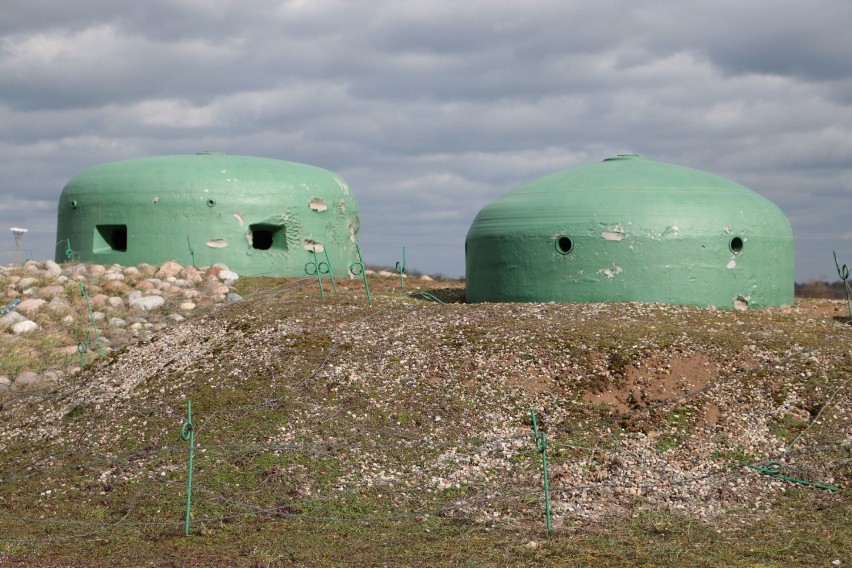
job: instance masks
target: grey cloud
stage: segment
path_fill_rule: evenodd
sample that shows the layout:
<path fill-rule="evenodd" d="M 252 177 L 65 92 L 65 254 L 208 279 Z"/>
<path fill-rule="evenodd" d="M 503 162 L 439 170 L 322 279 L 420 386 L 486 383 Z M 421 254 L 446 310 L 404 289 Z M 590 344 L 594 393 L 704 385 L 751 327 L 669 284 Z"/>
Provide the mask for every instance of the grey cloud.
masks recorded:
<path fill-rule="evenodd" d="M 12 0 L 12 15 L 0 24 L 0 158 L 5 174 L 0 189 L 6 208 L 0 207 L 0 223 L 29 223 L 34 229 L 27 241 L 49 256 L 56 198 L 67 179 L 90 165 L 132 157 L 213 150 L 306 162 L 337 171 L 349 181 L 361 206 L 363 247 L 370 262 L 392 264 L 407 241 L 415 268 L 454 274 L 463 272 L 463 238 L 478 209 L 499 195 L 534 177 L 624 151 L 715 172 L 755 189 L 779 204 L 792 219 L 797 238 L 799 278 L 822 273 L 825 248 L 852 246 L 844 214 L 852 204 L 852 81 L 847 54 L 852 46 L 841 26 L 852 20 L 849 4 L 841 0 L 810 3 L 758 0 L 704 4 L 653 1 L 637 3 L 540 1 L 527 4 L 398 0 L 236 2 L 229 0 L 157 0 L 128 6 L 113 2 L 39 2 L 39 10 Z"/>

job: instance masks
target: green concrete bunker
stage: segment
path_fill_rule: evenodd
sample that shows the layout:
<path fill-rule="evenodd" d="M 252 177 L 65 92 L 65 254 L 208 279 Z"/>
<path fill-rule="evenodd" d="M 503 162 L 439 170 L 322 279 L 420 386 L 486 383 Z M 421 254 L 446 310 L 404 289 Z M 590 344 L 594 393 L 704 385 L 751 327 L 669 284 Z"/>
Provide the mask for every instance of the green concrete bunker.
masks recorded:
<path fill-rule="evenodd" d="M 305 276 L 305 264 L 314 260 L 314 254 L 324 262 L 327 254 L 334 276 L 346 275 L 350 264 L 357 259 L 358 206 L 346 183 L 335 173 L 313 166 L 274 159 L 207 153 L 144 158 L 108 163 L 90 168 L 73 177 L 64 188 L 59 200 L 56 261 L 66 261 L 69 244 L 75 258 L 85 261 L 129 265 L 173 260 L 199 266 L 223 263 L 242 275 Z"/>
<path fill-rule="evenodd" d="M 635 155 L 619 155 L 599 163 L 571 168 L 527 182 L 484 207 L 472 223 L 465 242 L 467 296 L 468 302 L 645 302 L 741 309 L 794 305 L 793 235 L 789 221 L 776 205 L 742 185 L 697 169 L 657 162 Z"/>

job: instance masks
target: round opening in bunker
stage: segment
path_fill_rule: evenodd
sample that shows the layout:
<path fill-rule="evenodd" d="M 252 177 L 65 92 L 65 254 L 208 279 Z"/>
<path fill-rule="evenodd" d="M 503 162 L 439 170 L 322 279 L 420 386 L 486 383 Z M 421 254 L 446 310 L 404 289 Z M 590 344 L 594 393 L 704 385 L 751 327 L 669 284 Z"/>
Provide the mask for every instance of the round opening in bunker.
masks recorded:
<path fill-rule="evenodd" d="M 729 246 L 732 253 L 738 254 L 742 251 L 744 246 L 744 242 L 742 238 L 738 237 L 733 237 L 730 241 Z"/>

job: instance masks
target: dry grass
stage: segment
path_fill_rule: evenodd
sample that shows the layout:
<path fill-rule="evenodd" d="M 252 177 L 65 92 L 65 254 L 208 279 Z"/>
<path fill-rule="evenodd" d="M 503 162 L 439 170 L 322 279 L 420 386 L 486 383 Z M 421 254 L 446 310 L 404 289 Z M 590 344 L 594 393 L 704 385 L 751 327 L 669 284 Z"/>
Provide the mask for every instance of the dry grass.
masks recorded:
<path fill-rule="evenodd" d="M 672 566 L 823 565 L 837 559 L 845 566 L 852 543 L 849 494 L 851 423 L 849 342 L 852 328 L 836 318 L 834 302 L 804 302 L 794 309 L 747 313 L 646 305 L 442 305 L 411 297 L 388 280 L 374 280 L 375 307 L 368 309 L 356 282 L 345 282 L 323 302 L 316 288 L 283 281 L 245 279 L 239 283 L 248 300 L 185 322 L 95 364 L 47 391 L 19 392 L 3 401 L 0 476 L 1 560 L 22 565 L 419 565 Z M 555 532 L 547 536 L 542 517 L 540 464 L 529 426 L 529 409 L 535 409 L 548 438 Z M 192 536 L 182 538 L 187 446 L 177 435 L 191 399 L 197 440 Z M 837 485 L 842 491 L 829 493 L 765 477 L 739 465 L 740 460 L 762 461 L 779 458 L 793 477 Z M 462 298 L 459 284 L 434 283 L 429 290 L 448 302 Z"/>

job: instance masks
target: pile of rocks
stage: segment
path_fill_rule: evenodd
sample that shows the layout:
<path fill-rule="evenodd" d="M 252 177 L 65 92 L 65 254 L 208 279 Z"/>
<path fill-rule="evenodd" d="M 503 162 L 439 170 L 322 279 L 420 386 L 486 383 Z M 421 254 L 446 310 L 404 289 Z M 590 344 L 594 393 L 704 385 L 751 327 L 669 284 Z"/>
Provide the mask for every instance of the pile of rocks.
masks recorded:
<path fill-rule="evenodd" d="M 138 340 L 142 340 L 204 308 L 217 304 L 235 302 L 242 298 L 231 289 L 240 277 L 223 264 L 206 267 L 183 266 L 175 262 L 167 262 L 159 266 L 144 264 L 133 266 L 86 264 L 60 265 L 52 261 L 42 262 L 29 261 L 24 264 L 0 266 L 0 308 L 5 312 L 0 319 L 0 345 L 13 356 L 18 351 L 31 353 L 44 348 L 65 356 L 59 360 L 78 360 L 78 345 L 96 325 L 101 349 L 108 352 Z M 9 357 L 0 360 L 0 388 L 53 381 L 78 368 L 71 365 L 50 369 L 51 353 L 41 357 Z M 97 352 L 97 346 L 90 345 L 88 351 Z"/>

